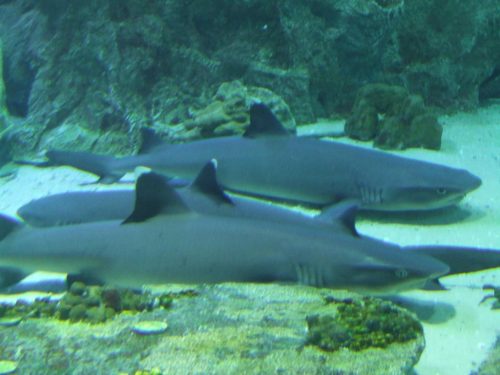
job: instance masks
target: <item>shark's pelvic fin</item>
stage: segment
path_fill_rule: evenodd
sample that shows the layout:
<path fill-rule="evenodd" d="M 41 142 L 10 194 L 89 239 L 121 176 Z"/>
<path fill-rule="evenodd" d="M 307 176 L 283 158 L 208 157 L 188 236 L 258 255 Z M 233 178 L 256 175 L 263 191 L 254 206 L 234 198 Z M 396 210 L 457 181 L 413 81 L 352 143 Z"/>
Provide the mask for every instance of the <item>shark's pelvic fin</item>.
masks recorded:
<path fill-rule="evenodd" d="M 136 186 L 136 194 L 135 207 L 132 213 L 122 224 L 138 222 L 142 222 L 163 213 L 168 214 L 178 214 L 191 211 L 185 203 L 175 190 L 175 189 L 168 185 L 163 176 L 152 172 L 150 173 L 142 174 L 137 181 Z"/>
<path fill-rule="evenodd" d="M 360 237 L 355 226 L 355 222 L 358 210 L 358 204 L 351 201 L 347 201 L 342 203 L 333 205 L 326 208 L 318 215 L 314 218 L 317 220 L 321 220 L 325 222 L 337 222 L 341 223 L 346 232 L 356 237 Z"/>
<path fill-rule="evenodd" d="M 282 124 L 267 106 L 261 103 L 253 103 L 250 108 L 250 124 L 243 136 L 249 138 L 255 138 L 269 136 L 285 136 L 290 134 Z"/>
<path fill-rule="evenodd" d="M 217 162 L 214 158 L 210 162 L 206 163 L 194 181 L 191 185 L 191 188 L 211 197 L 220 203 L 224 203 L 234 205 L 234 203 L 231 199 L 223 190 L 219 184 L 217 180 Z"/>

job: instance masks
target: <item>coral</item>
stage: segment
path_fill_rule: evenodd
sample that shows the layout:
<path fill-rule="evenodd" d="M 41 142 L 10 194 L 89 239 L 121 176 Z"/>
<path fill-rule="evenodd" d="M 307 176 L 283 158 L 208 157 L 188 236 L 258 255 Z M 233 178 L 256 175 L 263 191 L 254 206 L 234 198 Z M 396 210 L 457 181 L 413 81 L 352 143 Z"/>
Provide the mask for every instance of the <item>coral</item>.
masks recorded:
<path fill-rule="evenodd" d="M 182 293 L 167 293 L 156 295 L 149 293 L 141 293 L 126 289 L 119 289 L 108 287 L 88 286 L 80 282 L 74 282 L 67 293 L 63 296 L 59 302 L 55 302 L 48 299 L 38 299 L 32 304 L 18 302 L 13 306 L 0 304 L 0 318 L 12 318 L 17 317 L 28 318 L 55 318 L 59 320 L 68 320 L 72 322 L 84 321 L 95 324 L 105 322 L 123 311 L 132 312 L 151 311 L 157 308 L 169 309 L 174 298 L 192 297 L 197 295 L 188 290 Z"/>
<path fill-rule="evenodd" d="M 341 348 L 358 351 L 373 347 L 384 348 L 395 342 L 406 342 L 417 338 L 423 331 L 421 324 L 410 314 L 388 302 L 372 298 L 365 298 L 361 301 L 345 300 L 333 300 L 327 301 L 335 304 L 337 309 L 337 315 L 313 315 L 306 318 L 308 327 L 307 344 L 316 346 L 325 351 L 335 351 Z"/>
<path fill-rule="evenodd" d="M 184 139 L 193 138 L 233 135 L 242 134 L 249 124 L 249 107 L 251 103 L 257 101 L 262 102 L 269 106 L 290 132 L 294 134 L 296 124 L 288 106 L 284 100 L 271 91 L 261 87 L 248 87 L 239 81 L 222 82 L 209 105 L 197 110 L 190 110 L 190 119 L 179 124 L 176 128 L 182 128 L 181 134 Z M 173 138 L 172 136 L 171 127 L 163 128 L 157 130 L 161 133 L 166 131 L 169 138 Z M 175 137 L 175 140 L 180 140 L 180 137 Z"/>
<path fill-rule="evenodd" d="M 348 136 L 365 141 L 373 139 L 375 146 L 387 149 L 403 149 L 411 147 L 420 147 L 432 149 L 439 149 L 441 145 L 442 128 L 437 119 L 425 106 L 422 98 L 417 95 L 412 95 L 405 89 L 399 86 L 383 84 L 370 84 L 365 86 L 358 91 L 352 112 L 345 125 L 345 131 Z"/>

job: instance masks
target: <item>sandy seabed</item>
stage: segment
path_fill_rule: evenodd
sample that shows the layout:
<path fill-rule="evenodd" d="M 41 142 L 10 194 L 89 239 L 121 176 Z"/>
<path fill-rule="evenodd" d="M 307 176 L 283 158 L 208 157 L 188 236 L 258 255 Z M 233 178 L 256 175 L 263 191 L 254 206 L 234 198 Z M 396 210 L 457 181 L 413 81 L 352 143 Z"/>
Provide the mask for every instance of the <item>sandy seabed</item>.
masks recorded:
<path fill-rule="evenodd" d="M 378 220 L 371 218 L 362 218 L 357 225 L 361 233 L 404 245 L 433 244 L 445 244 L 500 249 L 500 105 L 493 105 L 471 113 L 461 113 L 439 118 L 444 127 L 442 149 L 438 152 L 415 149 L 396 153 L 406 156 L 466 169 L 482 178 L 483 184 L 478 190 L 468 195 L 458 207 L 442 213 L 404 219 L 402 223 L 398 218 Z M 415 291 L 404 293 L 402 297 L 407 297 L 431 307 L 430 317 L 423 322 L 426 340 L 426 348 L 415 370 L 418 375 L 468 375 L 484 360 L 500 332 L 500 313 L 490 309 L 491 302 L 479 303 L 488 292 L 481 290 L 484 284 L 500 285 L 500 269 L 445 278 L 441 281 L 450 290 L 442 292 Z M 82 183 L 92 182 L 95 177 L 67 168 L 38 169 L 30 167 L 21 167 L 15 179 L 0 181 L 0 213 L 14 215 L 19 207 L 33 199 L 60 192 L 80 190 L 116 189 L 123 188 L 122 184 L 106 187 L 94 185 L 81 186 Z M 347 142 L 367 146 L 357 142 Z"/>

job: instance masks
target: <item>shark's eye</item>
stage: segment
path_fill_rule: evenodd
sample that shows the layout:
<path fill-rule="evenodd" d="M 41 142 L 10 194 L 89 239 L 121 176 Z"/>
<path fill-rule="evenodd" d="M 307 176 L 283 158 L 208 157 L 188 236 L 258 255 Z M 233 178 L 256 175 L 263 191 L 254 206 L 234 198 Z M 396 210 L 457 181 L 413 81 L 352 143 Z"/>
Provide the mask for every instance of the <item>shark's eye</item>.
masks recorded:
<path fill-rule="evenodd" d="M 408 273 L 406 269 L 398 269 L 396 270 L 395 271 L 395 276 L 398 278 L 403 279 L 407 277 L 408 275 Z"/>
<path fill-rule="evenodd" d="M 440 195 L 446 195 L 448 192 L 448 190 L 444 188 L 437 188 L 436 191 L 437 194 Z"/>

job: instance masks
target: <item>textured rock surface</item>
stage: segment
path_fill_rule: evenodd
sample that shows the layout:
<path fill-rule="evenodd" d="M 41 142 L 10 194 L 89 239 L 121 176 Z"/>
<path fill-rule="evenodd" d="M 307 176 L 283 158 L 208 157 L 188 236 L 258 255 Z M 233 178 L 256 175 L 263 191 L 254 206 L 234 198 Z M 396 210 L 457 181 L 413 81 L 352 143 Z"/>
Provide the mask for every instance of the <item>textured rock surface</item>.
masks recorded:
<path fill-rule="evenodd" d="M 258 101 L 266 104 L 291 133 L 296 133 L 296 123 L 287 104 L 278 96 L 268 89 L 243 85 L 239 80 L 222 83 L 209 105 L 191 113 L 190 118 L 175 126 L 161 127 L 157 129 L 158 134 L 164 134 L 168 139 L 178 141 L 207 137 L 234 135 L 242 134 L 249 124 L 249 110 L 250 104 Z"/>
<path fill-rule="evenodd" d="M 284 99 L 299 124 L 351 110 L 356 90 L 371 81 L 403 85 L 412 94 L 420 94 L 427 104 L 455 108 L 476 106 L 480 97 L 486 99 L 500 93 L 498 75 L 500 60 L 500 3 L 496 0 L 318 0 L 311 1 L 251 0 L 184 1 L 178 0 L 93 0 L 82 2 L 70 2 L 63 0 L 0 1 L 0 37 L 4 39 L 5 81 L 9 114 L 24 118 L 25 124 L 14 133 L 12 153 L 16 154 L 43 147 L 58 134 L 47 134 L 59 126 L 76 127 L 88 141 L 79 143 L 79 148 L 103 152 L 129 153 L 137 144 L 137 129 L 145 124 L 166 127 L 187 121 L 190 115 L 208 106 L 220 83 L 239 79 L 248 87 L 264 87 Z M 63 147 L 73 147 L 74 142 L 62 143 Z"/>
<path fill-rule="evenodd" d="M 352 113 L 345 123 L 345 133 L 352 138 L 363 140 L 374 140 L 374 145 L 381 148 L 400 149 L 411 147 L 420 147 L 432 149 L 439 149 L 441 144 L 442 128 L 437 119 L 430 109 L 426 108 L 421 97 L 417 95 L 410 95 L 406 89 L 400 86 L 383 84 L 369 84 L 360 89 L 357 94 Z"/>
<path fill-rule="evenodd" d="M 350 294 L 297 286 L 225 284 L 217 286 L 199 288 L 200 296 L 177 299 L 170 310 L 158 310 L 137 315 L 121 315 L 109 323 L 91 326 L 82 323 L 70 324 L 44 320 L 29 319 L 17 326 L 4 329 L 0 338 L 0 356 L 4 358 L 17 361 L 21 374 L 71 374 L 132 372 L 136 370 L 158 368 L 164 373 L 245 374 L 279 373 L 296 374 L 312 373 L 347 374 L 405 374 L 417 362 L 424 347 L 423 335 L 405 343 L 392 344 L 385 349 L 373 348 L 356 352 L 344 349 L 334 352 L 325 352 L 313 346 L 305 346 L 307 331 L 306 317 L 311 314 L 335 314 L 335 305 L 324 302 L 327 296 L 339 298 L 357 298 Z M 143 320 L 168 321 L 167 333 L 159 335 L 142 336 L 131 333 L 132 324 Z"/>

